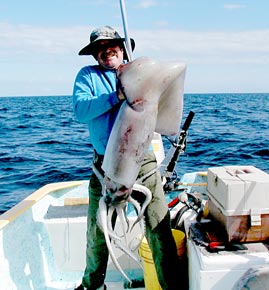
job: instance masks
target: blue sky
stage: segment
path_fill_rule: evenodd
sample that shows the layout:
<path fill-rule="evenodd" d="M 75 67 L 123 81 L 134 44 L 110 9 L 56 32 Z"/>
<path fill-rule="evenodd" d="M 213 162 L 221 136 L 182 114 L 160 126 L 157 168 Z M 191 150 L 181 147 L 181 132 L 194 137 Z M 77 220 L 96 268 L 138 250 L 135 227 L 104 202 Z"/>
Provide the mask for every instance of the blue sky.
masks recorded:
<path fill-rule="evenodd" d="M 212 0 L 176 0 L 172 1 L 158 0 L 125 0 L 129 31 L 129 35 L 136 40 L 136 47 L 133 57 L 148 56 L 158 60 L 184 62 L 188 65 L 185 86 L 185 93 L 258 92 L 269 92 L 269 21 L 268 17 L 269 5 L 269 0 L 244 1 Z M 0 5 L 0 96 L 43 95 L 72 95 L 73 81 L 78 71 L 82 66 L 96 63 L 91 56 L 78 56 L 78 51 L 89 42 L 89 34 L 92 29 L 98 26 L 108 25 L 115 26 L 123 36 L 122 22 L 119 1 L 109 0 L 92 1 L 88 0 L 1 0 Z"/>

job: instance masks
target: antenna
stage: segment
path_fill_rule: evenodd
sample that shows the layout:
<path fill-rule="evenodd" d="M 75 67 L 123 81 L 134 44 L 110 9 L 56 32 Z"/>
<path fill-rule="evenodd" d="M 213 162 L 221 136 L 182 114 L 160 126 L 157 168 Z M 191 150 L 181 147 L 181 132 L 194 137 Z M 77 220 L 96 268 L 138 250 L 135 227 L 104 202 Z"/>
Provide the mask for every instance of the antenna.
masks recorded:
<path fill-rule="evenodd" d="M 129 62 L 133 60 L 132 56 L 132 52 L 130 39 L 128 35 L 128 26 L 126 12 L 124 0 L 120 0 L 120 4 L 122 19 L 124 31 L 125 41 L 126 47 L 126 51 Z"/>

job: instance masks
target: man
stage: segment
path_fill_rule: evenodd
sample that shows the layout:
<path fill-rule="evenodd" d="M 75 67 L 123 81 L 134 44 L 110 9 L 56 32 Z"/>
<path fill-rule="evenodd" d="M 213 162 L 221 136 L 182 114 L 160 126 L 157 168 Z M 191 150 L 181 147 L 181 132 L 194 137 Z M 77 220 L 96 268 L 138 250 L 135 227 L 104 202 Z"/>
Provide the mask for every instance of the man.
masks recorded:
<path fill-rule="evenodd" d="M 93 30 L 90 36 L 90 43 L 79 52 L 79 55 L 92 55 L 98 63 L 97 65 L 87 66 L 81 69 L 78 74 L 75 81 L 73 95 L 74 112 L 76 117 L 80 122 L 88 124 L 90 133 L 90 140 L 94 150 L 94 158 L 93 162 L 96 168 L 103 173 L 101 167 L 107 144 L 111 131 L 122 102 L 125 98 L 117 82 L 116 71 L 120 65 L 122 65 L 127 58 L 124 44 L 124 40 L 112 27 L 106 26 Z M 170 218 L 163 192 L 160 173 L 156 172 L 143 181 L 143 185 L 148 187 L 152 192 L 153 198 L 145 213 L 146 227 L 146 236 L 153 255 L 155 265 L 159 281 L 163 290 L 178 290 L 180 281 L 177 280 L 179 271 L 179 261 L 177 255 L 176 246 L 170 228 Z M 102 195 L 101 185 L 96 175 L 92 173 L 89 186 L 89 206 L 87 236 L 86 267 L 81 285 L 76 290 L 91 289 L 107 289 L 104 283 L 108 258 L 108 252 L 103 233 L 96 223 L 96 216 L 99 200 Z M 140 178 L 156 167 L 156 160 L 153 152 L 149 150 L 141 166 L 138 178 Z M 131 38 L 132 50 L 135 46 L 135 42 Z"/>

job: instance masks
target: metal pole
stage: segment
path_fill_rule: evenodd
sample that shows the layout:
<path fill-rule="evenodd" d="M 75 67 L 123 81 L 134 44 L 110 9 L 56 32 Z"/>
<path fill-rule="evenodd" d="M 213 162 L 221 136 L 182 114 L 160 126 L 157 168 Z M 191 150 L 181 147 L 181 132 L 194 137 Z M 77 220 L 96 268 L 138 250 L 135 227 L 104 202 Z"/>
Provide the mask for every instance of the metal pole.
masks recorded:
<path fill-rule="evenodd" d="M 124 31 L 124 35 L 126 44 L 126 50 L 129 62 L 130 61 L 132 61 L 132 51 L 130 39 L 128 35 L 128 28 L 126 12 L 124 0 L 120 0 L 120 4 L 122 19 Z"/>

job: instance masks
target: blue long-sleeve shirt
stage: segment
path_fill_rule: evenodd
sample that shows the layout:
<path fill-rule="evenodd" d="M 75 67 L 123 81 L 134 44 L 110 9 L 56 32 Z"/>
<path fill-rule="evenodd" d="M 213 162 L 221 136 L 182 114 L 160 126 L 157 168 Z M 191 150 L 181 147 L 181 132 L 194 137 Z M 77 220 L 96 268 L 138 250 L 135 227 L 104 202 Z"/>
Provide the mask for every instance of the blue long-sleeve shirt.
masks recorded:
<path fill-rule="evenodd" d="M 113 126 L 121 104 L 121 102 L 118 98 L 117 93 L 117 86 L 116 71 L 106 69 L 98 65 L 88 66 L 84 67 L 79 71 L 75 80 L 73 92 L 73 101 L 74 113 L 77 120 L 82 123 L 87 123 L 89 127 L 90 137 L 90 141 L 94 148 L 98 154 L 104 155 L 107 143 Z"/>

